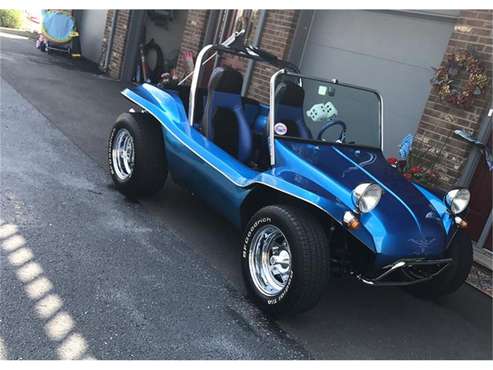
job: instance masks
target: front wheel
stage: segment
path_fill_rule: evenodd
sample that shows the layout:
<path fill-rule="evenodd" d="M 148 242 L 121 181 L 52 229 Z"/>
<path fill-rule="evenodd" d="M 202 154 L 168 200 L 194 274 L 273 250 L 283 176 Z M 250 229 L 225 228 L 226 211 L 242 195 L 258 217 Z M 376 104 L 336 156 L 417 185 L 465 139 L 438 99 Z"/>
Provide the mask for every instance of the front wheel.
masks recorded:
<path fill-rule="evenodd" d="M 317 218 L 305 210 L 297 207 L 285 205 L 265 206 L 253 216 L 246 227 L 243 238 L 242 259 L 241 257 L 243 276 L 250 295 L 262 310 L 274 315 L 295 314 L 305 311 L 313 307 L 319 300 L 327 284 L 328 278 L 328 241 L 322 225 Z"/>
<path fill-rule="evenodd" d="M 466 280 L 472 266 L 473 260 L 473 254 L 472 243 L 469 237 L 463 231 L 458 230 L 450 244 L 446 253 L 446 257 L 452 259 L 452 263 L 440 274 L 431 280 L 406 287 L 407 290 L 414 295 L 422 298 L 431 299 L 450 294 L 454 292 L 461 287 Z"/>
<path fill-rule="evenodd" d="M 160 124 L 152 119 L 147 113 L 125 113 L 119 116 L 110 134 L 108 145 L 108 162 L 111 175 L 116 188 L 129 198 L 152 195 L 162 188 L 167 178 L 167 164 L 164 147 L 164 142 Z"/>

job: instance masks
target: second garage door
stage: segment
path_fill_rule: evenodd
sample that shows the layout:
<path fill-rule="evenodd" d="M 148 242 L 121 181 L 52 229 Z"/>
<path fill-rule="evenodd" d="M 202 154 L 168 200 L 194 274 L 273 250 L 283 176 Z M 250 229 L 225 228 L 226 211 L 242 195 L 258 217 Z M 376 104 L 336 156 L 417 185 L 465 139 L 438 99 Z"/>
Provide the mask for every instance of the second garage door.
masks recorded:
<path fill-rule="evenodd" d="M 406 134 L 415 132 L 431 88 L 430 81 L 433 74 L 432 67 L 439 65 L 442 59 L 454 26 L 454 17 L 457 11 L 419 13 L 413 12 L 345 11 L 337 10 L 315 11 L 301 62 L 301 69 L 304 74 L 318 76 L 330 79 L 336 78 L 343 82 L 366 86 L 377 90 L 382 94 L 384 103 L 384 151 L 386 155 L 396 155 L 400 141 Z"/>

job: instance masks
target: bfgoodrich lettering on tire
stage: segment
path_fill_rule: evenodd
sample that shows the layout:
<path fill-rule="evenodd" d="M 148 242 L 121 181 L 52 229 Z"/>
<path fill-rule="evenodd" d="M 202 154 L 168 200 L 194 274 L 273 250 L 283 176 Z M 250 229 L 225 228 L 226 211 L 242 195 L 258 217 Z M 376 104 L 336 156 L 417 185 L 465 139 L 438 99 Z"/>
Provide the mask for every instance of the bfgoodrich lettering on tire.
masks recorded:
<path fill-rule="evenodd" d="M 300 313 L 313 307 L 319 300 L 327 284 L 328 268 L 328 241 L 323 228 L 318 219 L 306 210 L 290 205 L 272 205 L 261 209 L 250 220 L 244 231 L 241 257 L 243 276 L 250 295 L 263 310 L 269 313 L 279 315 Z"/>

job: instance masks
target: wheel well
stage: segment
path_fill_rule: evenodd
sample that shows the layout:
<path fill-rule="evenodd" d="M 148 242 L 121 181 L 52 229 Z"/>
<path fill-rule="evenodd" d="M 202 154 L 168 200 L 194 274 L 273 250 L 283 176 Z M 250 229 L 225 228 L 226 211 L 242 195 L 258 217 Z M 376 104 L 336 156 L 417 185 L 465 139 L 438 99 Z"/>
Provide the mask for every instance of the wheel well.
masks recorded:
<path fill-rule="evenodd" d="M 127 99 L 131 104 L 131 105 L 130 109 L 126 112 L 122 113 L 117 119 L 117 122 L 122 117 L 127 114 L 134 117 L 140 122 L 148 120 L 154 122 L 162 127 L 164 127 L 163 126 L 159 120 L 151 113 L 145 108 L 127 98 Z"/>
<path fill-rule="evenodd" d="M 290 195 L 260 184 L 258 187 L 251 191 L 242 204 L 240 212 L 241 214 L 241 227 L 243 228 L 257 211 L 266 206 L 276 204 L 290 204 L 305 209 L 311 213 L 324 224 L 329 225 L 333 224 L 337 226 L 337 222 L 329 215 L 315 206 L 300 199 Z"/>
<path fill-rule="evenodd" d="M 129 114 L 133 116 L 142 118 L 145 121 L 153 122 L 160 125 L 162 124 L 149 112 L 148 111 L 141 108 L 141 110 L 139 111 L 129 112 Z"/>
<path fill-rule="evenodd" d="M 326 225 L 324 229 L 332 245 L 331 256 L 336 263 L 332 263 L 332 272 L 337 275 L 347 274 L 348 262 L 358 271 L 366 271 L 373 263 L 375 256 L 373 252 L 328 214 L 315 206 L 300 199 L 290 195 L 268 187 L 261 185 L 250 193 L 244 201 L 241 208 L 241 215 L 242 229 L 244 228 L 252 216 L 260 209 L 266 206 L 276 204 L 290 204 L 304 209 L 308 211 L 317 218 L 322 225 Z"/>

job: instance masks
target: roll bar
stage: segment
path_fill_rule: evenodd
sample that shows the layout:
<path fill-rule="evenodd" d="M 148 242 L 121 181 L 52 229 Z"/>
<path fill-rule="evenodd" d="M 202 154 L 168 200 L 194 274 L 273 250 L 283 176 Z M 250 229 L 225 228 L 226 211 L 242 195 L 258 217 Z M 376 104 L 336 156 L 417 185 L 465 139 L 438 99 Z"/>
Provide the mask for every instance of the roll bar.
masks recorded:
<path fill-rule="evenodd" d="M 245 31 L 244 29 L 234 33 L 230 37 L 220 44 L 212 44 L 216 52 L 204 61 L 196 64 L 202 66 L 206 64 L 221 52 L 227 53 L 254 60 L 268 63 L 276 67 L 293 71 L 295 73 L 299 73 L 298 67 L 294 64 L 278 58 L 273 54 L 269 52 L 252 45 L 244 45 Z M 178 82 L 178 85 L 182 85 L 186 81 L 195 74 L 195 69 Z M 199 61 L 197 56 L 197 62 Z"/>
<path fill-rule="evenodd" d="M 188 79 L 193 76 L 190 89 L 189 108 L 189 119 L 190 125 L 194 125 L 195 99 L 196 91 L 200 77 L 202 67 L 219 54 L 224 53 L 235 55 L 249 59 L 270 64 L 277 68 L 291 71 L 295 73 L 300 73 L 297 66 L 287 61 L 278 58 L 274 55 L 257 47 L 250 45 L 245 45 L 245 30 L 236 32 L 221 44 L 214 44 L 206 45 L 198 54 L 194 70 L 182 79 L 177 85 L 181 85 Z M 212 50 L 215 51 L 211 56 L 204 60 L 206 54 Z"/>

